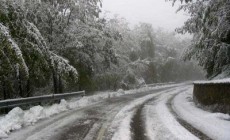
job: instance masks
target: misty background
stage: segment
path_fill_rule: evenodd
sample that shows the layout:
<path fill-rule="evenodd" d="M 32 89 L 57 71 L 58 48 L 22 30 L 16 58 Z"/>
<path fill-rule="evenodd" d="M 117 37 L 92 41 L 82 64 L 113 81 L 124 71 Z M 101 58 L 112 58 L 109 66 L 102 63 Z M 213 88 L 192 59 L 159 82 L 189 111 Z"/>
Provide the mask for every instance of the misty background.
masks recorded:
<path fill-rule="evenodd" d="M 115 15 L 119 15 L 119 16 L 124 18 L 129 22 L 131 27 L 132 27 L 140 22 L 142 22 L 151 23 L 155 29 L 159 28 L 163 28 L 171 32 L 175 31 L 176 28 L 181 27 L 184 23 L 189 17 L 190 16 L 183 11 L 177 12 L 176 12 L 179 7 L 180 3 L 181 2 L 176 2 L 174 6 L 173 6 L 172 2 L 167 2 L 164 0 L 141 0 L 143 1 L 137 0 L 115 0 L 117 1 L 111 0 L 103 0 L 102 5 L 103 3 L 103 5 L 102 9 L 103 13 L 108 15 L 108 17 L 112 17 Z"/>
<path fill-rule="evenodd" d="M 180 82 L 205 78 L 205 72 L 197 64 L 194 60 L 185 62 L 183 60 L 183 54 L 188 46 L 191 44 L 191 38 L 188 34 L 183 37 L 175 32 L 175 28 L 182 26 L 188 18 L 184 12 L 175 13 L 179 3 L 172 7 L 172 2 L 168 2 L 156 0 L 118 0 L 114 1 L 110 0 L 104 0 L 101 4 L 99 0 L 86 0 L 64 1 L 54 0 L 50 1 L 13 0 L 1 2 L 0 32 L 2 45 L 1 50 L 4 55 L 1 55 L 0 84 L 0 98 L 4 99 L 22 97 L 28 97 L 42 94 L 57 93 L 62 93 L 81 90 L 85 90 L 91 92 L 106 90 L 131 89 L 138 88 L 147 84 L 167 82 Z"/>

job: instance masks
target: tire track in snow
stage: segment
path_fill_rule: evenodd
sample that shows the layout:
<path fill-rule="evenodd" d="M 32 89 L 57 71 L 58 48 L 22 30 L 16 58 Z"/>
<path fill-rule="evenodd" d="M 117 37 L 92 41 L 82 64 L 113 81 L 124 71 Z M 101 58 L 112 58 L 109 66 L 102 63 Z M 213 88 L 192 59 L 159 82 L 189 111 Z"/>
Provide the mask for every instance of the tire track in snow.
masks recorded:
<path fill-rule="evenodd" d="M 133 117 L 130 126 L 131 124 L 132 139 L 135 140 L 148 140 L 149 138 L 147 136 L 146 132 L 146 128 L 145 121 L 146 121 L 143 114 L 144 107 L 148 104 L 155 101 L 157 99 L 161 96 L 161 94 L 159 95 L 155 96 L 155 97 L 148 100 L 138 107 L 136 112 L 135 113 Z M 175 90 L 176 89 L 172 89 L 168 91 L 166 89 L 164 93 L 161 93 L 164 94 L 169 93 Z"/>
<path fill-rule="evenodd" d="M 142 122 L 142 118 L 141 114 L 144 105 L 150 101 L 154 100 L 156 97 L 161 95 L 161 94 L 170 92 L 176 89 L 174 88 L 176 87 L 169 87 L 171 88 L 166 88 L 153 91 L 149 94 L 141 98 L 139 98 L 133 101 L 127 105 L 122 108 L 113 121 L 112 126 L 109 128 L 113 131 L 115 131 L 111 139 L 114 140 L 128 140 L 132 139 L 137 140 L 144 140 L 148 138 L 145 135 L 145 127 Z"/>
<path fill-rule="evenodd" d="M 151 102 L 152 102 L 158 98 L 159 98 L 160 95 L 156 95 L 156 96 L 148 100 L 139 106 L 136 111 L 132 118 L 130 126 L 131 128 L 132 136 L 132 140 L 148 140 L 148 137 L 146 135 L 146 129 L 145 131 L 146 126 L 144 122 L 145 122 L 143 112 L 145 105 L 150 103 Z M 173 91 L 173 89 L 169 91 L 165 91 L 168 92 Z"/>
<path fill-rule="evenodd" d="M 174 111 L 182 118 L 187 122 L 200 131 L 212 139 L 217 140 L 230 140 L 230 122 L 229 120 L 230 116 L 227 114 L 210 112 L 197 107 L 195 103 L 192 100 L 192 87 L 191 87 L 183 93 L 179 94 L 174 98 L 172 102 Z"/>
<path fill-rule="evenodd" d="M 134 140 L 144 140 L 146 139 L 145 132 L 143 128 L 145 127 L 143 122 L 142 119 L 142 110 L 144 106 L 144 104 L 142 104 L 137 110 L 133 117 L 130 126 L 131 124 L 131 130 L 133 135 L 132 138 Z"/>
<path fill-rule="evenodd" d="M 206 135 L 200 131 L 195 128 L 183 119 L 174 111 L 172 103 L 173 99 L 180 93 L 173 95 L 169 100 L 168 99 L 167 106 L 172 114 L 173 114 L 178 122 L 185 128 L 200 139 L 203 140 L 213 140 Z"/>
<path fill-rule="evenodd" d="M 76 121 L 77 124 L 73 124 L 73 127 L 68 127 L 68 130 L 70 131 L 65 131 L 59 136 L 52 138 L 55 140 L 84 140 L 94 140 L 98 139 L 97 135 L 99 135 L 103 127 L 104 128 L 105 126 L 105 129 L 112 118 L 113 120 L 113 118 L 122 106 L 128 102 L 127 98 L 110 98 L 101 103 L 100 105 L 84 110 L 84 113 L 87 115 L 83 118 Z M 80 123 L 82 124 L 77 123 L 78 121 L 82 121 L 87 123 Z M 102 134 L 102 139 L 104 138 Z M 61 139 L 58 138 L 62 137 L 61 138 Z"/>
<path fill-rule="evenodd" d="M 144 114 L 143 114 L 145 122 L 146 127 L 145 127 L 147 138 L 148 139 L 152 139 L 163 140 L 167 139 L 174 140 L 185 140 L 183 139 L 190 140 L 195 140 L 199 139 L 199 138 L 192 134 L 179 123 L 174 116 L 170 111 L 167 105 L 168 100 L 174 95 L 179 93 L 182 92 L 188 88 L 189 87 L 179 87 L 179 88 L 172 91 L 168 93 L 164 92 L 166 93 L 161 94 L 161 96 L 152 102 L 149 103 L 144 106 Z"/>
<path fill-rule="evenodd" d="M 77 116 L 82 114 L 77 114 L 76 113 L 76 112 L 80 112 L 84 110 L 86 109 L 84 108 L 89 108 L 98 104 L 99 104 L 99 103 L 92 105 L 91 105 L 87 107 L 75 109 L 71 111 L 68 111 L 52 116 L 51 115 L 52 119 L 44 120 L 40 120 L 39 123 L 35 124 L 36 126 L 37 127 L 30 126 L 26 127 L 23 129 L 19 131 L 12 132 L 12 134 L 7 138 L 3 140 L 16 140 L 14 139 L 21 140 L 28 140 L 28 136 L 29 137 L 33 135 L 37 135 L 35 134 L 50 126 L 51 125 L 53 125 L 58 126 L 56 125 L 61 124 L 61 121 L 66 119 L 67 117 L 70 123 L 71 122 L 79 117 L 80 116 Z M 71 118 L 69 117 L 74 115 L 72 114 L 76 114 L 75 117 L 73 118 Z"/>
<path fill-rule="evenodd" d="M 140 105 L 144 103 L 149 99 L 153 98 L 160 93 L 163 93 L 171 90 L 178 86 L 176 84 L 175 86 L 163 87 L 141 92 L 141 94 L 136 94 L 126 95 L 119 97 L 104 100 L 95 104 L 80 108 L 65 112 L 61 114 L 55 115 L 50 118 L 51 119 L 46 120 L 42 120 L 34 126 L 26 127 L 19 132 L 19 131 L 16 132 L 7 139 L 12 140 L 28 140 L 33 139 L 33 140 L 41 138 L 42 139 L 53 139 L 57 140 L 58 138 L 63 139 L 75 139 L 72 137 L 68 137 L 68 134 L 80 135 L 84 139 L 91 140 L 91 138 L 95 140 L 97 138 L 99 130 L 104 129 L 100 134 L 100 138 L 105 140 L 110 139 L 115 134 L 117 126 L 114 132 L 111 128 L 112 131 L 108 131 L 113 121 L 113 120 L 117 119 L 119 120 L 114 122 L 118 124 L 124 119 L 131 120 L 136 110 Z M 95 116 L 95 112 L 89 115 L 89 110 L 91 111 L 93 110 L 100 114 Z M 126 123 L 124 124 L 130 128 L 131 122 Z M 122 111 L 121 110 L 128 105 L 128 107 Z M 82 128 L 83 128 L 82 132 L 77 132 Z M 113 118 L 117 116 L 119 118 Z M 68 129 L 62 129 L 66 127 Z M 118 115 L 117 113 L 122 113 Z M 135 105 L 131 104 L 134 103 Z"/>
<path fill-rule="evenodd" d="M 130 127 L 131 125 L 132 139 L 135 140 L 146 140 L 149 138 L 146 135 L 145 127 L 146 127 L 145 123 L 143 122 L 146 122 L 142 119 L 144 119 L 143 112 L 145 105 L 151 102 L 152 102 L 157 99 L 160 95 L 158 95 L 148 100 L 144 103 L 141 105 L 140 106 L 135 113 L 131 121 Z M 169 92 L 171 91 L 166 91 Z"/>

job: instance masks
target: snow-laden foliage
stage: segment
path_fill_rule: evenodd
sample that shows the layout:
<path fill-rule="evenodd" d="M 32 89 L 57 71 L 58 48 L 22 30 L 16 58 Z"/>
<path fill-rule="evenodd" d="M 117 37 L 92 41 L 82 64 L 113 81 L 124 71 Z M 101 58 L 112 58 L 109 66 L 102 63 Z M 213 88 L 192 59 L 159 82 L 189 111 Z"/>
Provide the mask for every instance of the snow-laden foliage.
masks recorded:
<path fill-rule="evenodd" d="M 103 18 L 99 18 L 99 14 L 101 11 L 101 0 L 54 0 L 50 1 L 44 0 L 8 0 L 10 1 L 1 0 L 0 8 L 1 12 L 0 23 L 8 27 L 12 38 L 16 43 L 22 53 L 22 58 L 28 68 L 29 79 L 26 79 L 25 74 L 20 71 L 17 73 L 19 74 L 11 83 L 16 92 L 20 89 L 20 96 L 31 96 L 36 91 L 42 90 L 43 93 L 52 92 L 52 88 L 54 93 L 72 90 L 79 90 L 92 87 L 91 86 L 92 79 L 97 75 L 101 75 L 111 69 L 117 69 L 117 56 L 113 47 L 115 42 L 113 41 L 118 39 L 116 34 L 107 27 L 107 21 Z M 17 93 L 13 93 L 13 95 L 18 95 Z"/>
<path fill-rule="evenodd" d="M 78 82 L 79 88 L 84 88 L 85 84 L 90 83 L 90 80 L 94 74 L 99 73 L 103 73 L 107 69 L 113 66 L 116 62 L 116 58 L 114 53 L 111 47 L 111 42 L 112 36 L 108 36 L 106 35 L 111 34 L 106 31 L 104 19 L 99 18 L 101 0 L 69 0 L 61 1 L 57 0 L 51 1 L 44 1 L 46 0 L 37 1 L 25 0 L 24 7 L 27 10 L 26 15 L 27 19 L 35 24 L 39 30 L 46 41 L 49 48 L 52 51 L 56 54 L 64 57 L 68 59 L 73 66 L 77 69 L 80 77 Z"/>
<path fill-rule="evenodd" d="M 1 78 L 0 89 L 1 93 L 0 97 L 7 98 L 31 96 L 38 94 L 44 94 L 52 92 L 57 93 L 80 90 L 104 90 L 111 89 L 116 90 L 119 88 L 133 88 L 138 87 L 146 83 L 161 82 L 166 82 L 179 75 L 177 71 L 180 68 L 184 69 L 180 73 L 185 70 L 184 65 L 180 63 L 178 51 L 188 42 L 179 41 L 173 34 L 161 32 L 154 29 L 151 24 L 145 23 L 141 23 L 135 26 L 134 29 L 129 28 L 128 22 L 124 19 L 117 17 L 109 19 L 105 17 L 99 16 L 101 9 L 101 0 L 4 0 L 0 0 L 0 12 L 1 42 L 1 65 Z M 184 80 L 181 76 L 177 81 Z M 194 71 L 191 67 L 189 71 Z M 168 74 L 170 76 L 163 76 Z"/>
<path fill-rule="evenodd" d="M 30 96 L 34 88 L 39 87 L 43 87 L 48 85 L 51 77 L 52 72 L 54 76 L 57 73 L 64 76 L 72 76 L 72 78 L 77 78 L 77 73 L 76 69 L 71 66 L 63 57 L 59 57 L 56 53 L 51 52 L 46 42 L 36 25 L 35 25 L 26 18 L 26 11 L 24 5 L 24 1 L 17 1 L 11 0 L 9 1 L 1 1 L 0 11 L 1 38 L 3 43 L 1 44 L 2 54 L 4 62 L 4 67 L 2 70 L 6 69 L 3 73 L 4 79 L 1 78 L 1 88 L 3 92 L 5 98 L 10 98 L 20 96 Z M 6 86 L 6 79 L 8 83 Z"/>
<path fill-rule="evenodd" d="M 200 69 L 196 67 L 194 63 L 185 63 L 180 60 L 181 51 L 188 43 L 189 45 L 189 40 L 183 40 L 176 37 L 175 33 L 169 33 L 162 30 L 154 30 L 150 24 L 145 23 L 141 23 L 135 26 L 134 29 L 130 29 L 127 22 L 123 19 L 116 16 L 115 18 L 108 19 L 106 28 L 110 31 L 112 36 L 117 36 L 117 39 L 112 40 L 113 44 L 112 48 L 114 49 L 117 57 L 118 62 L 118 66 L 113 69 L 111 69 L 105 73 L 97 75 L 95 79 L 98 89 L 106 89 L 103 87 L 108 87 L 114 89 L 119 86 L 125 89 L 133 88 L 141 86 L 141 85 L 155 82 L 159 82 L 180 81 L 192 78 L 203 78 L 202 73 L 199 73 Z"/>
<path fill-rule="evenodd" d="M 230 21 L 229 17 L 230 13 L 230 0 L 204 0 L 190 1 L 186 1 L 178 10 L 185 10 L 191 17 L 187 20 L 182 28 L 177 29 L 178 32 L 183 33 L 187 32 L 193 34 L 194 36 L 192 45 L 189 48 L 185 53 L 185 59 L 190 59 L 194 58 L 198 60 L 200 65 L 204 67 L 207 72 L 207 77 L 213 77 L 225 71 L 229 71 L 229 67 L 230 61 Z"/>
<path fill-rule="evenodd" d="M 125 76 L 124 76 L 122 81 L 121 83 L 123 88 L 133 88 L 137 86 L 140 86 L 146 84 L 145 81 L 145 79 L 143 77 L 145 76 L 145 72 L 146 72 L 148 68 L 148 62 L 147 64 L 145 60 L 140 60 L 140 59 L 136 61 L 130 63 L 125 66 L 124 70 L 126 70 L 125 72 Z"/>
<path fill-rule="evenodd" d="M 6 81 L 6 74 L 4 73 L 8 72 L 7 73 L 11 71 L 12 72 L 13 70 L 16 74 L 19 70 L 19 69 L 24 71 L 25 72 L 27 76 L 29 76 L 28 69 L 28 68 L 24 60 L 22 53 L 20 49 L 13 39 L 12 38 L 9 33 L 8 28 L 0 23 L 0 43 L 1 41 L 0 47 L 1 57 L 0 61 L 1 63 L 0 67 L 1 73 L 1 80 L 5 79 Z"/>
<path fill-rule="evenodd" d="M 57 54 L 51 52 L 51 66 L 55 68 L 56 69 L 58 74 L 69 74 L 70 72 L 72 73 L 71 76 L 73 76 L 74 79 L 77 79 L 78 75 L 78 72 L 77 71 L 73 66 L 69 65 L 69 61 L 62 57 L 57 55 Z"/>

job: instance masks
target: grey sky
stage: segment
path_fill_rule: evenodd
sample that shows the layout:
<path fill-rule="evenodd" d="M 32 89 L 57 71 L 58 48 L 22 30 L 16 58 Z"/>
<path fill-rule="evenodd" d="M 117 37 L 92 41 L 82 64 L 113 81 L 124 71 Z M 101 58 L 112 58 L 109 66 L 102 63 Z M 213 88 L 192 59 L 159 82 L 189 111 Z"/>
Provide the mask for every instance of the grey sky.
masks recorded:
<path fill-rule="evenodd" d="M 139 22 L 143 22 L 152 23 L 155 28 L 161 27 L 166 29 L 172 31 L 177 27 L 180 27 L 188 17 L 182 12 L 176 13 L 177 6 L 172 7 L 172 2 L 165 2 L 165 0 L 103 0 L 103 11 L 110 11 L 112 15 L 117 14 L 127 19 L 131 24 L 131 25 L 135 24 Z"/>

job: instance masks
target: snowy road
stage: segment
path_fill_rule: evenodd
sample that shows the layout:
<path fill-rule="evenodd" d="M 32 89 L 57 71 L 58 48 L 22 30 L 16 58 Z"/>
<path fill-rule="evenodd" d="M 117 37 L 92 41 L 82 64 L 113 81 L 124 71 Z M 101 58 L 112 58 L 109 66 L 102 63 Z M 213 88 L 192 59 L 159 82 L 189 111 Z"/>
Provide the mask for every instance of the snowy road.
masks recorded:
<path fill-rule="evenodd" d="M 136 94 L 130 94 L 103 100 L 95 104 L 69 111 L 53 116 L 49 119 L 42 120 L 35 124 L 36 125 L 26 127 L 18 131 L 12 132 L 6 140 L 84 140 L 127 140 L 131 139 L 136 140 L 146 140 L 150 139 L 155 140 L 163 140 L 167 139 L 174 140 L 182 140 L 211 139 L 221 139 L 226 140 L 230 138 L 230 119 L 229 115 L 221 114 L 217 114 L 205 112 L 199 113 L 200 109 L 194 107 L 189 100 L 191 97 L 191 85 L 180 84 L 180 85 L 158 88 L 150 91 Z M 196 115 L 202 114 L 207 116 L 211 120 L 207 123 Z M 215 134 L 211 133 L 216 129 L 221 129 Z M 210 131 L 207 127 L 212 128 Z M 189 108 L 191 110 L 185 110 Z M 194 111 L 189 113 L 188 111 Z"/>

